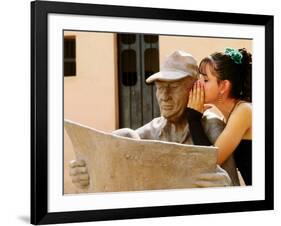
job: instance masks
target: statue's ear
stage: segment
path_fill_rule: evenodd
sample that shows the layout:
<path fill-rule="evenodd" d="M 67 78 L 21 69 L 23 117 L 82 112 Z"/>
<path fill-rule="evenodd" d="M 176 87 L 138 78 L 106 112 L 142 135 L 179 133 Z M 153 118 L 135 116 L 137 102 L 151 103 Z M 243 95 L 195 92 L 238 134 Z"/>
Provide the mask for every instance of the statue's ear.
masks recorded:
<path fill-rule="evenodd" d="M 189 90 L 193 87 L 194 83 L 199 79 L 197 79 L 193 77 L 190 76 L 186 78 L 186 85 L 188 90 Z"/>

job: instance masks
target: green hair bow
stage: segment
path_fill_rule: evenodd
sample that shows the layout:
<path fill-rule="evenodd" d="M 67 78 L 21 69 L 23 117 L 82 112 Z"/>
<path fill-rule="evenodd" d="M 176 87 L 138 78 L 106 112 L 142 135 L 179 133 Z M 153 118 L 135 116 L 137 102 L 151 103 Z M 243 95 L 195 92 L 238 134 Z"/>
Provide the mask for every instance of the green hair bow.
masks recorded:
<path fill-rule="evenodd" d="M 243 56 L 237 49 L 231 48 L 226 48 L 225 51 L 225 55 L 227 55 L 237 64 L 242 64 L 242 60 Z"/>

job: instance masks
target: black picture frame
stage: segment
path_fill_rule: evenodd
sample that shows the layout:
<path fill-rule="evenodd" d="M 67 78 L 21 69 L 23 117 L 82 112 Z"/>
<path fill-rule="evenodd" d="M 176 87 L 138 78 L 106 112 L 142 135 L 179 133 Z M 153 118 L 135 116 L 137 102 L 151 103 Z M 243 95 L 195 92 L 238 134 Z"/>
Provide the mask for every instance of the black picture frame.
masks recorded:
<path fill-rule="evenodd" d="M 274 17 L 267 15 L 256 15 L 233 13 L 212 12 L 168 9 L 164 9 L 107 5 L 35 1 L 31 3 L 31 224 L 44 224 L 78 222 L 124 219 L 160 217 L 200 214 L 219 213 L 264 210 L 272 210 L 274 207 L 273 136 L 273 109 L 274 105 L 273 88 L 273 25 Z M 265 91 L 265 160 L 265 194 L 264 199 L 253 201 L 215 203 L 194 204 L 150 207 L 115 209 L 62 212 L 48 212 L 48 96 L 48 57 L 47 52 L 48 44 L 48 13 L 80 15 L 110 16 L 128 18 L 139 18 L 184 21 L 193 21 L 232 24 L 263 25 L 265 29 Z"/>

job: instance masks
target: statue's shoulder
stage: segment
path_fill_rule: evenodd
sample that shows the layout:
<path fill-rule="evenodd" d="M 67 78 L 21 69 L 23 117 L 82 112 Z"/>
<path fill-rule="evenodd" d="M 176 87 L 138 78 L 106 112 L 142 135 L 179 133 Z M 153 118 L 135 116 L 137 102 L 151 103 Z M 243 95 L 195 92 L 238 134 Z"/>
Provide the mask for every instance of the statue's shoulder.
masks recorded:
<path fill-rule="evenodd" d="M 208 124 L 217 124 L 222 125 L 224 126 L 225 124 L 222 117 L 221 117 L 217 114 L 211 111 L 207 110 L 208 111 L 204 112 L 202 119 L 202 123 L 207 125 Z"/>
<path fill-rule="evenodd" d="M 154 128 L 158 128 L 164 125 L 164 123 L 165 125 L 167 121 L 164 117 L 160 116 L 160 117 L 153 118 L 150 122 L 147 123 L 143 126 L 136 130 L 138 130 L 142 128 L 148 128 L 146 129 Z"/>
<path fill-rule="evenodd" d="M 137 129 L 136 130 L 136 131 L 142 139 L 157 139 L 157 137 L 160 133 L 160 132 L 165 125 L 167 121 L 164 117 L 161 116 L 153 119 L 149 122 L 143 126 Z"/>
<path fill-rule="evenodd" d="M 202 124 L 206 134 L 211 142 L 213 143 L 215 142 L 217 138 L 223 130 L 225 126 L 225 124 L 221 117 L 214 113 L 210 111 L 206 111 L 203 116 L 202 119 Z"/>

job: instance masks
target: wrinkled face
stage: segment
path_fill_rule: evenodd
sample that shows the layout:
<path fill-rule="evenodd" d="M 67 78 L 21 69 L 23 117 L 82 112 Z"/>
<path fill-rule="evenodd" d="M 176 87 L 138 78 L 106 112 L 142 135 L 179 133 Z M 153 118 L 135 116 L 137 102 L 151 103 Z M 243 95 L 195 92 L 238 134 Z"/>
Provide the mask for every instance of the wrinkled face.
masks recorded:
<path fill-rule="evenodd" d="M 161 115 L 171 121 L 177 121 L 182 115 L 186 108 L 188 101 L 188 95 L 191 88 L 195 80 L 194 78 L 188 77 L 183 79 L 171 82 L 161 81 L 156 81 L 155 84 L 157 89 L 156 91 L 156 95 L 160 109 Z"/>
<path fill-rule="evenodd" d="M 204 80 L 205 94 L 205 103 L 212 104 L 216 104 L 219 98 L 219 94 L 221 87 L 219 82 L 218 81 L 217 77 L 214 72 L 209 65 L 206 65 L 206 75 L 203 75 Z"/>

